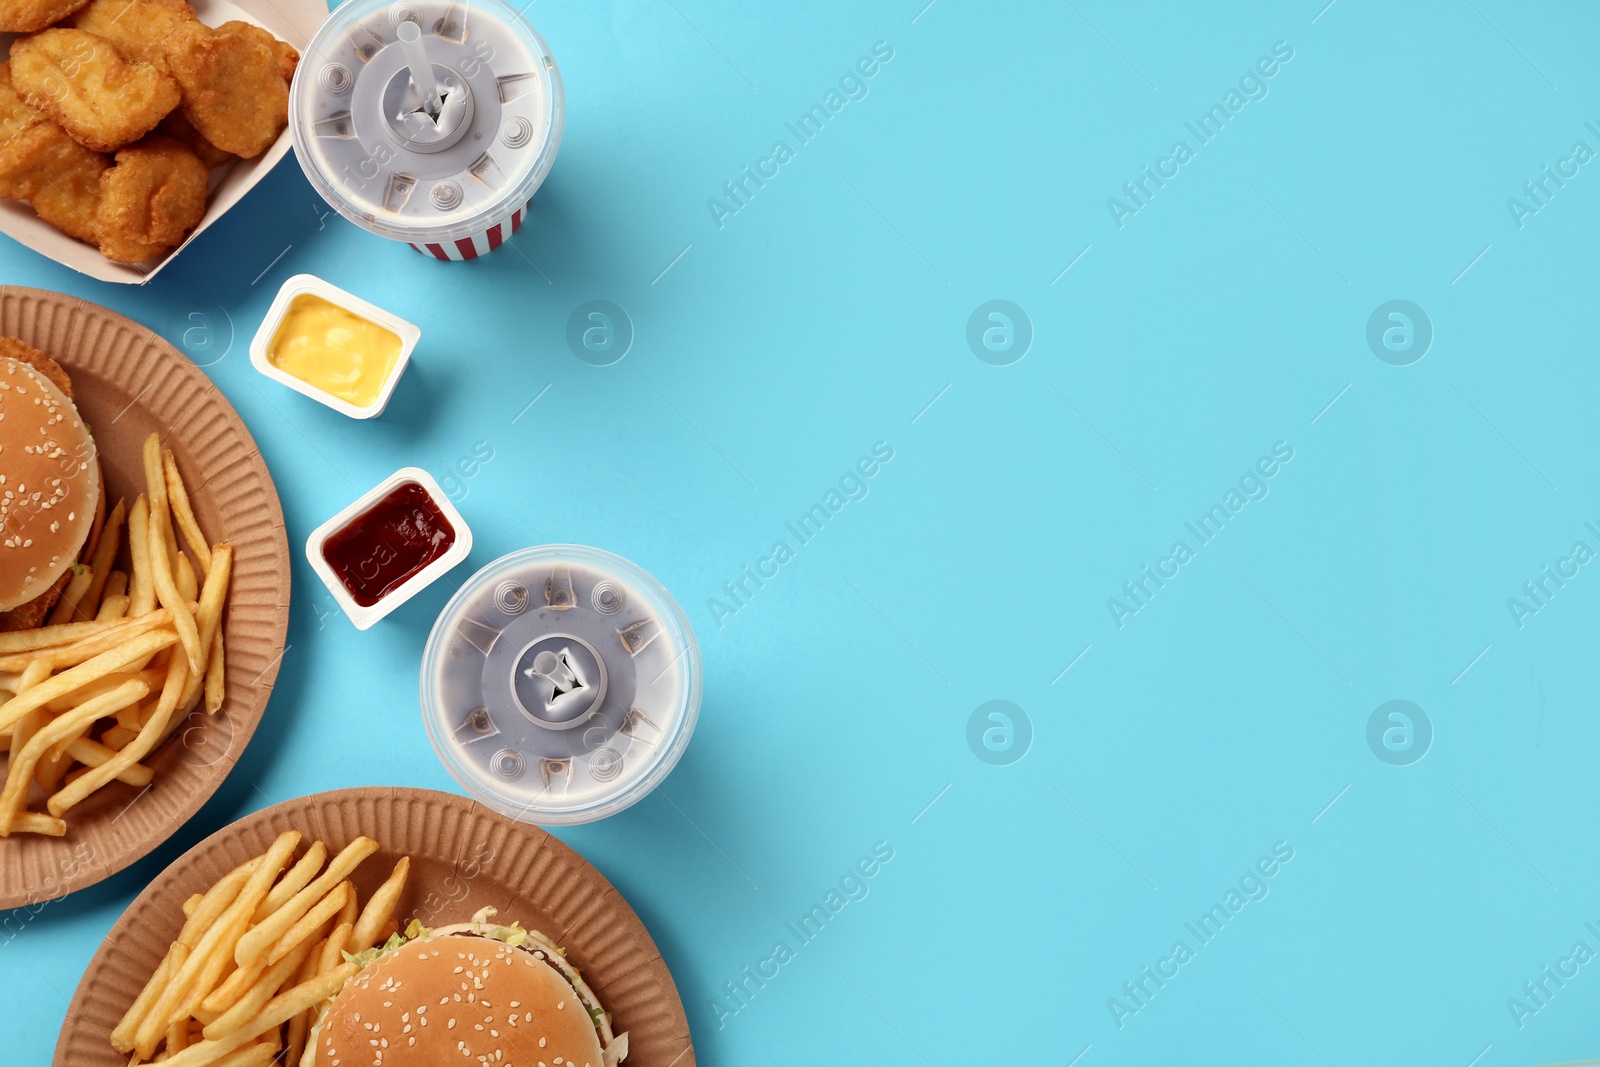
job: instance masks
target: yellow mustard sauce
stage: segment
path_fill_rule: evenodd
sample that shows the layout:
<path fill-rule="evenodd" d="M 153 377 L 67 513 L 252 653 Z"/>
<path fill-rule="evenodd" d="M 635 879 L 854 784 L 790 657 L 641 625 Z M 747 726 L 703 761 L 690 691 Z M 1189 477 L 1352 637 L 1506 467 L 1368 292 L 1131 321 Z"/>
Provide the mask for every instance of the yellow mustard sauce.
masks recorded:
<path fill-rule="evenodd" d="M 279 369 L 329 394 L 360 408 L 376 402 L 394 369 L 402 347 L 402 339 L 390 330 L 309 292 L 293 298 L 267 350 L 268 360 Z"/>

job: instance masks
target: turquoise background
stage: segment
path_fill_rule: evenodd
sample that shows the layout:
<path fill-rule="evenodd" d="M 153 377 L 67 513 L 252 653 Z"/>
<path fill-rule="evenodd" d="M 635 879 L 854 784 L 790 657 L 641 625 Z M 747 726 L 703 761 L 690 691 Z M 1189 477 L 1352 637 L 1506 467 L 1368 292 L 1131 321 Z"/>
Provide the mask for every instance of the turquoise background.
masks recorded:
<path fill-rule="evenodd" d="M 0 282 L 57 288 L 115 308 L 187 348 L 241 412 L 275 473 L 296 558 L 290 646 L 266 720 L 224 788 L 169 844 L 121 875 L 46 908 L 0 946 L 0 1009 L 9 1063 L 47 1063 L 73 987 L 104 934 L 141 886 L 197 840 L 250 811 L 310 791 L 387 782 L 453 788 L 427 746 L 417 709 L 417 662 L 432 619 L 469 570 L 530 543 L 580 541 L 633 558 L 674 591 L 701 637 L 707 693 L 695 742 L 661 792 L 601 824 L 557 831 L 622 889 L 654 934 L 679 984 L 702 1063 L 1409 1064 L 1540 1064 L 1600 1054 L 1600 964 L 1590 963 L 1519 1020 L 1507 1002 L 1582 942 L 1600 952 L 1600 856 L 1594 838 L 1599 572 L 1586 565 L 1520 627 L 1506 603 L 1581 540 L 1600 551 L 1594 322 L 1600 168 L 1588 164 L 1520 227 L 1506 203 L 1581 140 L 1600 152 L 1599 8 L 1575 2 L 1518 6 L 1502 0 L 1193 4 L 889 2 L 760 6 L 725 0 L 539 1 L 527 9 L 563 67 L 569 116 L 559 159 L 512 248 L 471 264 L 437 264 L 330 216 L 288 162 L 145 289 L 97 284 L 10 243 L 0 249 Z M 302 559 L 305 535 L 399 465 L 445 475 L 481 441 L 494 456 L 457 490 L 477 543 L 468 565 L 368 633 L 354 631 Z M 418 323 L 422 346 L 383 419 L 354 423 L 255 374 L 246 343 L 285 277 L 320 274 Z M 709 603 L 880 440 L 894 459 L 734 615 Z M 878 841 L 894 858 L 745 1005 L 724 993 Z M 637 335 L 621 363 L 595 368 L 568 349 L 567 319 L 591 298 L 619 304 Z M 1421 362 L 1393 367 L 1367 347 L 1368 316 L 1394 298 L 1423 307 L 1435 334 Z M 1034 334 L 1024 359 L 994 367 L 968 348 L 968 316 L 994 298 L 1021 306 Z M 1396 698 L 1423 708 L 1434 736 L 1422 760 L 1396 767 L 1368 747 L 1368 718 Z M 991 699 L 1014 701 L 1032 726 L 1025 758 L 997 767 L 968 747 L 968 717 Z M 881 40 L 894 55 L 808 145 L 785 131 Z M 1280 441 L 1294 455 L 1207 545 L 1185 530 Z M 1208 145 L 1185 130 L 1278 43 L 1294 54 Z M 1208 945 L 1186 930 L 1279 843 L 1294 854 Z M 1195 156 L 1119 229 L 1106 202 L 1182 138 Z M 1195 555 L 1120 629 L 1106 603 L 1182 538 Z M 720 228 L 707 202 L 781 138 L 795 156 Z M 1139 1007 L 1122 990 L 1183 939 L 1194 955 Z"/>

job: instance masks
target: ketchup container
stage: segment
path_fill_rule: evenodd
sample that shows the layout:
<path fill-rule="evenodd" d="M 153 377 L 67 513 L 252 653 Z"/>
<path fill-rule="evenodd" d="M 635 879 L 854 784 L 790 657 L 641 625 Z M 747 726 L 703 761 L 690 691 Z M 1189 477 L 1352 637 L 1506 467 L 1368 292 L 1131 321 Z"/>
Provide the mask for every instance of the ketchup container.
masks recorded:
<path fill-rule="evenodd" d="M 312 566 L 357 629 L 366 630 L 467 557 L 472 547 L 472 533 L 431 475 L 419 468 L 402 468 L 311 533 L 307 543 L 307 557 Z"/>

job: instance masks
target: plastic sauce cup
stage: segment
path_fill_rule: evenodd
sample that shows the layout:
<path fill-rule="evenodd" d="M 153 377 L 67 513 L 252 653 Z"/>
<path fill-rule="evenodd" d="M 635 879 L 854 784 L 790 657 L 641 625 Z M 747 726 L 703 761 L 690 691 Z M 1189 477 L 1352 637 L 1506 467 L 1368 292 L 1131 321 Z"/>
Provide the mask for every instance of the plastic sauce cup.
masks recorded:
<path fill-rule="evenodd" d="M 410 467 L 397 471 L 318 528 L 307 539 L 306 554 L 313 569 L 358 630 L 368 629 L 465 559 L 472 549 L 472 532 L 433 477 L 420 468 Z M 418 543 L 417 528 L 436 529 L 442 527 L 449 532 L 448 543 L 435 552 Z"/>
<path fill-rule="evenodd" d="M 370 420 L 383 412 L 408 364 L 413 351 L 420 338 L 420 330 L 411 323 L 313 275 L 301 274 L 290 278 L 283 284 L 251 342 L 250 359 L 256 370 L 267 377 L 352 418 Z M 364 406 L 357 406 L 290 372 L 274 361 L 274 343 L 283 339 L 278 336 L 292 307 L 302 298 L 323 300 L 395 336 L 399 342 L 398 352 L 373 402 Z"/>
<path fill-rule="evenodd" d="M 329 15 L 307 46 L 290 92 L 290 131 L 298 159 L 312 185 L 344 217 L 370 231 L 444 260 L 470 259 L 496 249 L 522 223 L 529 201 L 553 165 L 564 127 L 564 99 L 559 71 L 543 39 L 513 8 L 499 0 L 417 3 L 406 0 L 348 0 Z"/>

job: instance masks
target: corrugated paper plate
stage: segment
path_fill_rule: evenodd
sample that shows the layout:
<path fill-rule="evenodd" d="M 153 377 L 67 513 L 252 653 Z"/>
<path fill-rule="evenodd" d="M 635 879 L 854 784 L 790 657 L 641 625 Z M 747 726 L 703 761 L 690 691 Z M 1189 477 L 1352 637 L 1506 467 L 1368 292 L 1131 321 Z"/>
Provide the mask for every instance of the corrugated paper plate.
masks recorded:
<path fill-rule="evenodd" d="M 363 901 L 386 878 L 401 855 L 411 856 L 411 874 L 394 914 L 402 926 L 413 916 L 431 927 L 469 920 L 482 906 L 498 908 L 497 921 L 539 929 L 561 946 L 612 1016 L 615 1030 L 629 1032 L 630 1051 L 623 1067 L 694 1067 L 695 1057 L 683 1008 L 669 971 L 639 918 L 611 884 L 579 855 L 538 827 L 509 820 L 463 797 L 435 791 L 388 787 L 341 790 L 295 799 L 255 813 L 202 841 L 156 878 L 119 919 L 90 964 L 75 993 L 55 1051 L 55 1067 L 119 1067 L 127 1061 L 113 1050 L 107 1037 L 155 969 L 183 925 L 182 902 L 268 847 L 281 831 L 299 830 L 305 844 L 322 839 L 333 855 L 359 835 L 378 840 L 382 849 L 359 868 L 352 880 Z"/>
<path fill-rule="evenodd" d="M 51 355 L 70 371 L 79 409 L 95 437 L 107 483 L 108 507 L 121 495 L 131 504 L 144 487 L 140 446 L 151 431 L 158 431 L 177 459 L 201 527 L 212 541 L 230 541 L 235 550 L 231 592 L 224 616 L 227 683 L 224 708 L 214 717 L 197 714 L 144 762 L 156 772 L 145 792 L 114 781 L 67 814 L 68 835 L 58 839 L 20 833 L 0 841 L 0 910 L 43 902 L 101 881 L 151 852 L 194 814 L 222 783 L 257 727 L 267 703 L 284 648 L 289 614 L 289 553 L 281 507 L 273 482 L 250 434 L 228 401 L 193 363 L 153 332 L 105 308 L 62 294 L 20 287 L 0 287 L 0 334 L 15 336 Z"/>

